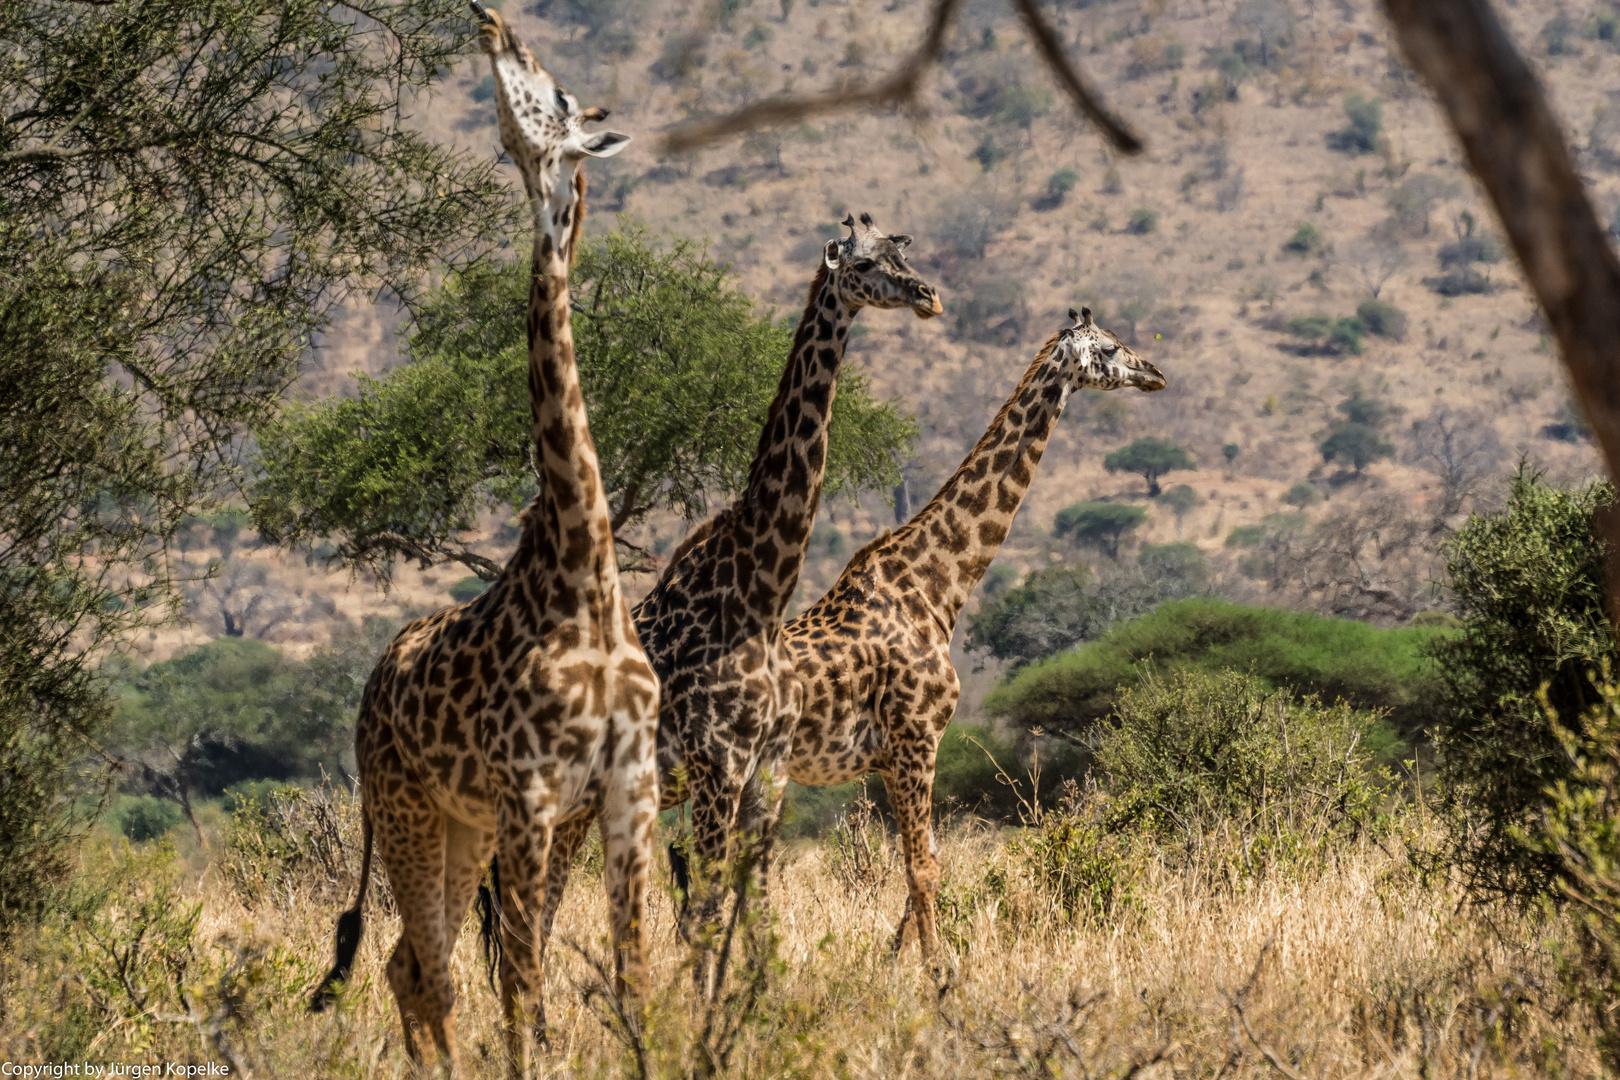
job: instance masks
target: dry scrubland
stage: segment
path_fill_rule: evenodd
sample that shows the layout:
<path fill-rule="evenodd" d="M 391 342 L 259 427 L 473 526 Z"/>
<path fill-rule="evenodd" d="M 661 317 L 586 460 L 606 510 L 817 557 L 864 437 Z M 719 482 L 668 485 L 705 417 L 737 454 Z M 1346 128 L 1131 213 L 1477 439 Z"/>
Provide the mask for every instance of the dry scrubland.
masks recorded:
<path fill-rule="evenodd" d="M 782 852 L 774 901 L 778 943 L 756 1003 L 721 1014 L 722 1025 L 743 1018 L 725 1075 L 752 1077 L 1181 1076 L 1372 1076 L 1599 1075 L 1590 1033 L 1560 1009 L 1548 947 L 1561 944 L 1559 926 L 1489 908 L 1458 913 L 1458 893 L 1413 875 L 1402 845 L 1423 838 L 1420 818 L 1408 817 L 1404 835 L 1337 848 L 1316 868 L 1250 865 L 1238 848 L 1211 839 L 1192 860 L 1102 838 L 1087 847 L 1120 873 L 1086 895 L 1116 904 L 1084 918 L 1064 916 L 1018 842 L 1040 834 L 955 822 L 942 841 L 948 972 L 942 978 L 908 951 L 897 960 L 888 944 L 903 901 L 903 876 L 882 833 L 847 826 L 828 840 Z M 75 906 L 86 922 L 24 942 L 0 1032 L 0 1053 L 11 1060 L 228 1061 L 251 1076 L 390 1077 L 410 1075 L 383 969 L 398 923 L 374 891 L 353 985 L 336 1014 L 307 1016 L 302 1000 L 327 965 L 334 914 L 348 898 L 359 850 L 354 803 L 301 802 L 294 814 L 303 855 L 267 854 L 275 844 L 217 844 L 214 863 L 176 857 L 169 848 L 92 847 Z M 600 881 L 587 848 L 561 914 L 546 986 L 554 1039 L 543 1076 L 637 1076 L 636 1053 L 607 1016 L 600 969 L 585 959 L 606 952 Z M 661 892 L 651 907 L 652 994 L 641 1044 L 648 1076 L 690 1076 L 701 1028 L 668 900 Z M 469 920 L 452 963 L 468 1074 L 500 1077 L 498 1010 Z"/>
<path fill-rule="evenodd" d="M 595 231 L 622 213 L 658 228 L 707 237 L 760 302 L 795 315 L 826 230 L 848 211 L 870 210 L 884 228 L 915 233 L 914 263 L 942 287 L 947 315 L 926 323 L 891 311 L 866 313 L 849 357 L 870 372 L 876 393 L 898 396 L 923 425 L 917 456 L 906 471 L 918 505 L 957 464 L 1068 306 L 1087 302 L 1123 333 L 1134 317 L 1139 348 L 1171 377 L 1165 393 L 1078 399 L 1060 426 L 1000 561 L 1015 570 L 1097 558 L 1051 535 L 1055 511 L 1082 498 L 1143 502 L 1141 478 L 1104 472 L 1102 457 L 1140 435 L 1163 436 L 1189 449 L 1200 469 L 1167 477 L 1192 484 L 1201 500 L 1182 523 L 1154 504 L 1140 541 L 1193 540 L 1214 560 L 1229 594 L 1265 601 L 1266 588 L 1244 580 L 1223 540 L 1233 527 L 1260 523 L 1295 482 L 1312 480 L 1327 498 L 1306 515 L 1396 513 L 1387 537 L 1433 509 L 1438 482 L 1413 459 L 1410 426 L 1438 403 L 1476 412 L 1498 441 L 1497 469 L 1526 452 L 1561 479 L 1589 474 L 1595 461 L 1584 440 L 1566 437 L 1572 414 L 1544 329 L 1510 259 L 1482 266 L 1493 292 L 1444 298 L 1425 285 L 1470 212 L 1486 233 L 1494 224 L 1428 96 L 1397 60 L 1374 4 L 1292 3 L 1289 44 L 1268 67 L 1253 61 L 1228 95 L 1218 58 L 1253 33 L 1237 0 L 1122 0 L 1052 9 L 1088 74 L 1147 139 L 1147 154 L 1119 160 L 1050 91 L 1005 4 L 983 0 L 964 5 L 944 66 L 926 80 L 925 115 L 836 116 L 672 158 L 659 158 L 656 133 L 686 117 L 716 113 L 781 90 L 812 91 L 888 69 L 912 46 L 924 8 L 921 0 L 723 4 L 615 0 L 595 30 L 565 0 L 522 6 L 511 0 L 505 13 L 583 100 L 614 108 L 612 124 L 638 138 L 622 156 L 592 165 Z M 1620 199 L 1609 94 L 1620 90 L 1620 54 L 1592 31 L 1604 5 L 1520 2 L 1503 15 L 1548 82 L 1604 214 Z M 243 550 L 242 561 L 263 561 L 272 592 L 298 600 L 299 614 L 266 635 L 299 651 L 323 641 L 334 619 L 441 606 L 461 568 L 404 569 L 387 597 L 366 581 L 304 568 L 302 559 Z M 1368 235 L 1390 229 L 1410 260 L 1379 292 L 1410 318 L 1403 340 L 1368 335 L 1361 355 L 1313 355 L 1281 327 L 1300 315 L 1350 316 L 1370 291 L 1357 265 Z M 401 313 L 388 303 L 351 311 L 324 339 L 300 394 L 350 393 L 350 371 L 381 371 L 399 362 Z M 1395 453 L 1354 476 L 1316 451 L 1340 401 L 1355 387 L 1396 409 L 1383 431 Z M 416 113 L 432 136 L 493 154 L 493 109 L 477 95 L 485 69 L 469 58 Z M 834 580 L 846 554 L 891 520 L 884 492 L 827 504 L 822 521 L 843 543 L 811 551 L 801 600 L 807 604 Z M 1403 602 L 1374 614 L 1389 622 L 1427 605 L 1433 545 L 1417 542 L 1396 552 L 1357 551 L 1371 578 L 1392 581 Z M 1382 137 L 1373 153 L 1334 151 L 1328 135 L 1347 126 L 1343 102 L 1353 92 L 1382 102 Z M 148 641 L 154 659 L 210 636 L 201 623 Z M 1391 226 L 1392 201 L 1421 188 L 1428 212 Z M 1319 231 L 1319 245 L 1303 254 L 1283 250 L 1303 222 Z M 654 518 L 634 540 L 681 534 L 685 523 Z M 1053 206 L 1048 179 L 1072 169 L 1075 188 Z M 701 64 L 679 73 L 680 43 L 692 41 Z M 1566 30 L 1555 53 L 1544 27 L 1559 18 Z M 972 155 L 989 140 L 999 158 L 985 168 Z M 1149 232 L 1131 225 L 1139 210 L 1157 214 Z M 505 552 L 492 518 L 486 551 Z M 1220 449 L 1229 442 L 1241 449 L 1229 468 Z"/>

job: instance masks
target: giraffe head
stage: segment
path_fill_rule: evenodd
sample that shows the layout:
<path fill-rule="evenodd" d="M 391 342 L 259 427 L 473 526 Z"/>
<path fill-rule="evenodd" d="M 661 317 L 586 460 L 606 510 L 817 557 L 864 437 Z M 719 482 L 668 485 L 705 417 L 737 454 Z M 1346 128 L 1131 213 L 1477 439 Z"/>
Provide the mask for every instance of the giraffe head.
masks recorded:
<path fill-rule="evenodd" d="M 1089 388 L 1111 390 L 1131 385 L 1146 393 L 1165 389 L 1166 379 L 1159 370 L 1122 343 L 1114 334 L 1095 324 L 1090 308 L 1082 308 L 1078 314 L 1071 308 L 1068 313 L 1074 324 L 1060 331 L 1044 350 L 1061 369 L 1068 373 L 1063 383 L 1067 389 Z"/>
<path fill-rule="evenodd" d="M 943 311 L 936 289 L 913 271 L 904 258 L 903 251 L 912 239 L 908 234 L 886 235 L 876 228 L 870 215 L 862 213 L 858 227 L 852 215 L 842 223 L 852 231 L 847 238 L 827 241 L 824 251 L 824 262 L 831 281 L 841 300 L 852 309 L 868 306 L 883 308 L 909 307 L 921 318 L 929 318 Z"/>
<path fill-rule="evenodd" d="M 550 238 L 556 252 L 571 253 L 584 185 L 577 166 L 586 157 L 611 157 L 629 142 L 629 136 L 611 131 L 586 133 L 582 125 L 607 118 L 606 109 L 584 108 L 545 70 L 499 15 L 472 0 L 472 6 L 480 21 L 478 40 L 480 49 L 490 58 L 496 90 L 495 98 L 502 145 L 521 172 L 536 216 L 536 228 Z"/>

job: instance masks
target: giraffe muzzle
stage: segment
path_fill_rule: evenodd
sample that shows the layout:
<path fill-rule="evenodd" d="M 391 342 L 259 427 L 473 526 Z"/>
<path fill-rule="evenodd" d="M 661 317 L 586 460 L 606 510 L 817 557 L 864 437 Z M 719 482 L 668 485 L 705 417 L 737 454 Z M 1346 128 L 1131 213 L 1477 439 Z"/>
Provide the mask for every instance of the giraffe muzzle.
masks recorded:
<path fill-rule="evenodd" d="M 912 306 L 914 312 L 919 318 L 928 319 L 942 313 L 944 309 L 937 293 L 932 289 L 926 289 L 920 291 Z"/>
<path fill-rule="evenodd" d="M 470 7 L 473 12 L 476 19 L 483 24 L 489 24 L 495 21 L 486 8 L 477 0 L 469 0 Z"/>

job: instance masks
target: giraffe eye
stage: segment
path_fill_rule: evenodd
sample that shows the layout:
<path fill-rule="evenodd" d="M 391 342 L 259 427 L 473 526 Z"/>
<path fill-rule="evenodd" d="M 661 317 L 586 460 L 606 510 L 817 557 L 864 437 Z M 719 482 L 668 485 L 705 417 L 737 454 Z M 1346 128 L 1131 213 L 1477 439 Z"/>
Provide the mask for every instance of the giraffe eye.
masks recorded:
<path fill-rule="evenodd" d="M 853 263 L 853 268 L 856 272 L 863 273 L 869 272 L 875 265 L 874 261 L 870 259 L 858 259 Z"/>

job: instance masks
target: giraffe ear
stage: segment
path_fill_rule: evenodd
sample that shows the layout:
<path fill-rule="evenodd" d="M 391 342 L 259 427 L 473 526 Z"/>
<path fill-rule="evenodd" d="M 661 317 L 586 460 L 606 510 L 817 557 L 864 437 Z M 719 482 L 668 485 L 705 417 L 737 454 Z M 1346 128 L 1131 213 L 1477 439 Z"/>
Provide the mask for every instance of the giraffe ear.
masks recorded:
<path fill-rule="evenodd" d="M 611 131 L 596 132 L 573 143 L 581 154 L 603 158 L 610 157 L 620 152 L 631 140 L 630 136 Z"/>
<path fill-rule="evenodd" d="M 830 270 L 836 270 L 840 261 L 839 240 L 828 240 L 824 247 L 824 260 L 826 267 Z"/>
<path fill-rule="evenodd" d="M 889 238 L 897 247 L 903 250 L 913 242 L 913 237 L 908 234 L 895 234 Z"/>

